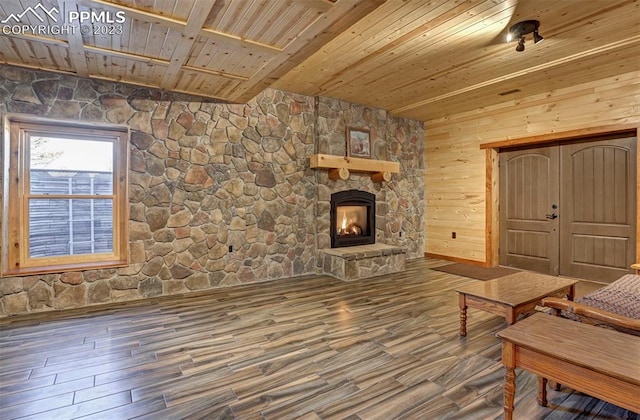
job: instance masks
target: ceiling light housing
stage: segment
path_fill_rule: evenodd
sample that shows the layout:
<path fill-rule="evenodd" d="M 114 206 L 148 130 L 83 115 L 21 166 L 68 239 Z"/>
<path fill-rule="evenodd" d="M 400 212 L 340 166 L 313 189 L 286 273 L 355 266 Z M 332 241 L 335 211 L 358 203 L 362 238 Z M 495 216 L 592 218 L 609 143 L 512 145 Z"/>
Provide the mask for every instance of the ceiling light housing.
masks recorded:
<path fill-rule="evenodd" d="M 543 41 L 545 39 L 539 34 L 538 30 L 535 30 L 533 34 L 534 44 L 536 44 Z"/>
<path fill-rule="evenodd" d="M 526 20 L 517 23 L 511 26 L 507 38 L 508 42 L 513 39 L 518 39 L 518 44 L 516 48 L 518 52 L 524 51 L 525 47 L 524 43 L 525 41 L 525 36 L 529 34 L 533 34 L 534 43 L 536 44 L 540 42 L 544 39 L 539 33 L 540 22 L 536 20 Z"/>

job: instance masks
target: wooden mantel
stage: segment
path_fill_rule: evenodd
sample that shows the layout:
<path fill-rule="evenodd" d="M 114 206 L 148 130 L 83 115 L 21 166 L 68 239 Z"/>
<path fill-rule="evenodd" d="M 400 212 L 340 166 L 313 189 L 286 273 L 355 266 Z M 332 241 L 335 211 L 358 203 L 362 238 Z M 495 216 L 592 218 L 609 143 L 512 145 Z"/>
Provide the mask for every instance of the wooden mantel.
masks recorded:
<path fill-rule="evenodd" d="M 392 173 L 400 173 L 400 164 L 397 162 L 351 157 L 322 154 L 315 154 L 310 157 L 310 168 L 329 169 L 329 177 L 334 180 L 340 179 L 344 180 L 349 179 L 350 171 L 359 172 L 367 172 L 371 173 L 371 179 L 375 182 L 390 181 Z"/>

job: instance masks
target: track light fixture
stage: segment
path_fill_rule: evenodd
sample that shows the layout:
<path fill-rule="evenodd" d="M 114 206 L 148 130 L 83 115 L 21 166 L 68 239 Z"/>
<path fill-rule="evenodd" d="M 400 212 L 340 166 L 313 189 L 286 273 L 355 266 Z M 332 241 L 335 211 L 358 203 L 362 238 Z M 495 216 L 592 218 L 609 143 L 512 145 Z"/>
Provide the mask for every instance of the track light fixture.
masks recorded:
<path fill-rule="evenodd" d="M 533 34 L 534 44 L 536 44 L 544 40 L 544 38 L 539 34 L 538 30 L 535 30 Z"/>
<path fill-rule="evenodd" d="M 509 42 L 514 39 L 518 39 L 518 44 L 516 47 L 516 51 L 520 52 L 524 51 L 525 47 L 525 36 L 529 34 L 533 33 L 534 44 L 541 42 L 544 38 L 539 34 L 539 30 L 540 22 L 536 20 L 525 20 L 527 21 L 522 21 L 515 24 L 510 27 L 509 32 L 507 36 L 507 41 Z"/>

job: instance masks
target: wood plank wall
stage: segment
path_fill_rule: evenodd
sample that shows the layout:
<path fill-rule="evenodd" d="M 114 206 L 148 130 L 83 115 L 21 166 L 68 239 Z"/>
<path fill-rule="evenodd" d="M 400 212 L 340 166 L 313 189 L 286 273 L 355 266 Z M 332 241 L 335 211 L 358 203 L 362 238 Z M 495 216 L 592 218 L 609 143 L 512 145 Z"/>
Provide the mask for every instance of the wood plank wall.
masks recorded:
<path fill-rule="evenodd" d="M 487 152 L 480 149 L 480 144 L 536 135 L 543 135 L 593 127 L 640 124 L 640 71 L 634 71 L 594 82 L 515 100 L 489 107 L 425 122 L 425 163 L 426 239 L 425 254 L 457 261 L 463 261 L 484 265 L 491 265 L 492 261 L 487 261 L 486 224 L 487 209 L 496 203 L 486 203 Z M 456 232 L 456 239 L 452 239 L 452 232 Z"/>

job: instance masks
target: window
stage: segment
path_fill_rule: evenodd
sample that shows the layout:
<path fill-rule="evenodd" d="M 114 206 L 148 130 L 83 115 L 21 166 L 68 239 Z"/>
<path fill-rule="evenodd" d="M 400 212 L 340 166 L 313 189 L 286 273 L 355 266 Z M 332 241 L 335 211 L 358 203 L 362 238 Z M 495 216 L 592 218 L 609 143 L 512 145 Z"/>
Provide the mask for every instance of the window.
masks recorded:
<path fill-rule="evenodd" d="M 5 117 L 3 178 L 4 176 L 2 275 L 7 276 L 122 266 L 128 261 L 127 128 L 118 127 L 54 122 L 14 115 Z"/>

